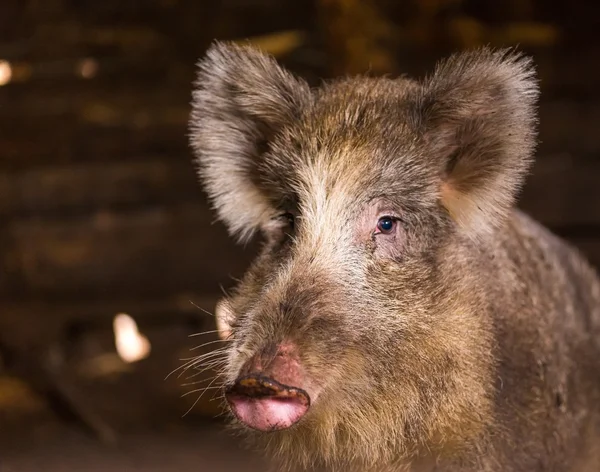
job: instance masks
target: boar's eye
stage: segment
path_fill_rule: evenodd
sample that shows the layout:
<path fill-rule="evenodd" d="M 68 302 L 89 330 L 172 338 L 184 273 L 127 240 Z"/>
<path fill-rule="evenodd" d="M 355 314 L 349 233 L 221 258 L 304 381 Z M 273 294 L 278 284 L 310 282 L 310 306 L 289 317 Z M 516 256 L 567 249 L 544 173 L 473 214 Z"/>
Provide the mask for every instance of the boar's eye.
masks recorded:
<path fill-rule="evenodd" d="M 394 217 L 388 216 L 380 217 L 377 223 L 377 227 L 378 233 L 385 234 L 390 234 L 394 231 L 397 221 Z"/>
<path fill-rule="evenodd" d="M 288 212 L 280 215 L 279 218 L 282 224 L 286 225 L 289 230 L 293 230 L 294 228 L 295 218 L 293 214 Z"/>
<path fill-rule="evenodd" d="M 294 214 L 289 212 L 282 212 L 280 213 L 273 214 L 269 221 L 263 226 L 262 230 L 263 234 L 269 241 L 274 242 L 281 243 L 288 240 L 295 232 L 295 222 L 296 218 Z"/>

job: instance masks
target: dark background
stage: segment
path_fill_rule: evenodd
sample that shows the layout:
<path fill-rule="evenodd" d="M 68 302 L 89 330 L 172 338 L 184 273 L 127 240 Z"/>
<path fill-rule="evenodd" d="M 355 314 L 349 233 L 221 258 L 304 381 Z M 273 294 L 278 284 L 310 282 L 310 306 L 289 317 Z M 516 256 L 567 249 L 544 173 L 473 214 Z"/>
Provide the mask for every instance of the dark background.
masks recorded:
<path fill-rule="evenodd" d="M 190 355 L 187 349 L 215 337 L 187 338 L 190 333 L 214 329 L 211 313 L 222 286 L 230 286 L 252 258 L 252 248 L 236 247 L 210 211 L 196 179 L 186 135 L 190 96 L 197 62 L 213 39 L 251 40 L 315 85 L 325 78 L 361 72 L 424 75 L 440 57 L 456 50 L 481 45 L 516 46 L 534 56 L 541 82 L 540 139 L 537 162 L 518 205 L 580 248 L 600 267 L 600 47 L 598 3 L 593 1 L 494 0 L 226 0 L 220 1 L 2 0 L 0 11 L 0 70 L 9 66 L 13 77 L 0 90 L 0 471 L 77 470 L 191 470 L 250 470 L 250 465 L 227 465 L 236 457 L 226 437 L 214 436 L 220 429 L 220 403 L 210 390 L 184 419 L 180 418 L 200 393 L 184 396 L 183 378 L 162 379 Z M 130 314 L 153 344 L 149 358 L 127 366 L 114 354 L 111 319 L 120 311 Z M 210 382 L 211 371 L 199 380 Z"/>

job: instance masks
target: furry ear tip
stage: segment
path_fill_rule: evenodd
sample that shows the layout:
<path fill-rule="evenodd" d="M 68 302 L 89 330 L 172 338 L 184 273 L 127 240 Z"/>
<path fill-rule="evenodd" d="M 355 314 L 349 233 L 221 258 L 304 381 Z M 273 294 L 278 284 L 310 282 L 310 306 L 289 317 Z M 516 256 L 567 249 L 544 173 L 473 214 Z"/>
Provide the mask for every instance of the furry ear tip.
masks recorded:
<path fill-rule="evenodd" d="M 242 58 L 264 58 L 269 56 L 262 51 L 258 47 L 254 46 L 249 42 L 245 44 L 228 40 L 214 40 L 206 50 L 204 56 L 198 63 L 200 67 L 207 63 L 222 63 L 228 60 L 238 60 Z"/>
<path fill-rule="evenodd" d="M 441 66 L 458 66 L 466 69 L 470 69 L 474 67 L 507 67 L 519 71 L 528 75 L 535 75 L 535 65 L 532 57 L 521 50 L 514 47 L 495 48 L 488 46 L 484 46 L 465 50 L 452 54 L 446 61 L 442 61 Z"/>
<path fill-rule="evenodd" d="M 455 98 L 461 95 L 474 97 L 477 91 L 484 94 L 493 94 L 499 97 L 503 94 L 509 94 L 513 100 L 513 105 L 532 109 L 535 105 L 539 96 L 539 83 L 533 58 L 515 47 L 497 48 L 486 46 L 457 52 L 437 64 L 435 70 L 424 82 L 424 94 L 436 97 L 445 96 Z M 488 100 L 480 97 L 482 103 Z"/>
<path fill-rule="evenodd" d="M 528 96 L 533 99 L 537 99 L 539 92 L 539 79 L 533 57 L 515 48 L 509 48 L 498 51 L 500 64 L 510 69 L 512 77 L 522 84 Z"/>
<path fill-rule="evenodd" d="M 500 64 L 513 68 L 516 72 L 520 74 L 523 79 L 527 79 L 537 83 L 537 73 L 533 57 L 520 50 L 515 47 L 505 48 L 497 50 L 496 53 Z"/>
<path fill-rule="evenodd" d="M 237 51 L 236 45 L 230 42 L 218 41 L 213 41 L 209 47 L 206 50 L 204 54 L 197 63 L 198 68 L 203 72 L 217 64 L 221 64 L 236 55 Z"/>
<path fill-rule="evenodd" d="M 198 60 L 197 65 L 201 77 L 206 74 L 210 73 L 216 69 L 222 69 L 226 71 L 238 62 L 244 53 L 248 54 L 250 48 L 242 46 L 230 41 L 224 41 L 214 40 L 205 51 L 202 57 Z"/>

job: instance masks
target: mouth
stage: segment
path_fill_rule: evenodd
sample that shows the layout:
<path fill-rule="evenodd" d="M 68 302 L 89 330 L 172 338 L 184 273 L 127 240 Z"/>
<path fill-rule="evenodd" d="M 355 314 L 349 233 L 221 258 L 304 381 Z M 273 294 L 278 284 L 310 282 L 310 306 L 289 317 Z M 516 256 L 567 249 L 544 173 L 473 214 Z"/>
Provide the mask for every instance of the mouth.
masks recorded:
<path fill-rule="evenodd" d="M 269 377 L 258 374 L 252 374 L 239 378 L 225 393 L 227 401 L 233 413 L 240 422 L 252 429 L 264 432 L 276 431 L 286 429 L 294 425 L 304 417 L 310 406 L 310 397 L 306 391 L 300 388 L 283 384 Z"/>

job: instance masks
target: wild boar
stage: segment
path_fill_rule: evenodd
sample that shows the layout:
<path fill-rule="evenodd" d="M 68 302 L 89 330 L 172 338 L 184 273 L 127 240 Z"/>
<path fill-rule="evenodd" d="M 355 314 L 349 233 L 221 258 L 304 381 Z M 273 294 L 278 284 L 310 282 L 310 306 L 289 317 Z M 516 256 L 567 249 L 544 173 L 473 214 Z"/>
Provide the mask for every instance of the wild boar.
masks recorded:
<path fill-rule="evenodd" d="M 360 76 L 334 79 L 312 88 L 255 48 L 216 41 L 199 64 L 190 125 L 190 138 L 202 182 L 219 218 L 239 242 L 262 235 L 262 250 L 234 291 L 217 307 L 219 328 L 227 341 L 224 392 L 234 423 L 246 431 L 248 440 L 277 461 L 279 470 L 318 467 L 340 471 L 600 471 L 600 284 L 597 274 L 576 250 L 514 207 L 517 196 L 531 165 L 536 142 L 538 84 L 531 59 L 512 49 L 481 49 L 459 52 L 440 62 L 429 76 L 421 80 Z"/>

